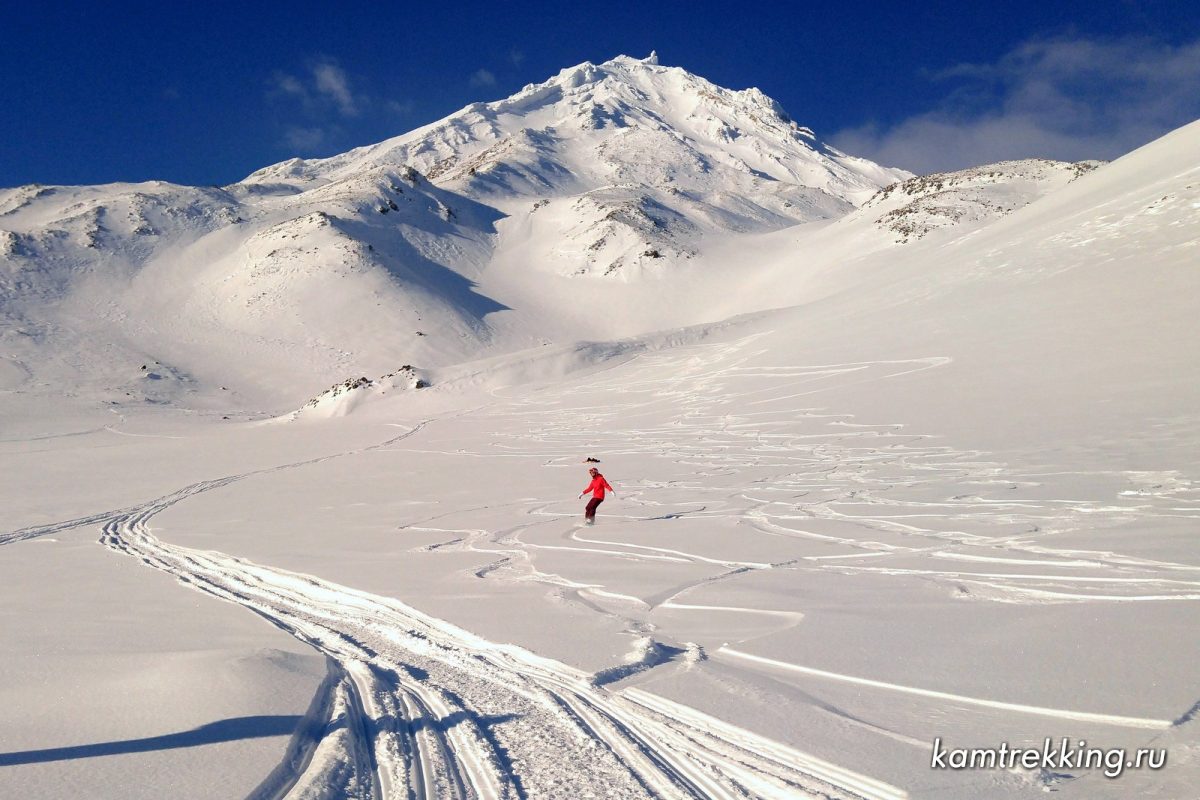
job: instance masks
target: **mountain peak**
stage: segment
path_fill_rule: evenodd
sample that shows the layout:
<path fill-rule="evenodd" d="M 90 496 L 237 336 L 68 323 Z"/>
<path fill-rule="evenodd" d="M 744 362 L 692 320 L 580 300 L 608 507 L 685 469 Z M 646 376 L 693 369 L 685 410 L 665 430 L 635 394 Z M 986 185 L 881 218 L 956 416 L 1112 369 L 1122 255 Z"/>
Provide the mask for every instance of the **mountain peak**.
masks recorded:
<path fill-rule="evenodd" d="M 621 55 L 601 63 L 583 62 L 501 100 L 473 103 L 440 121 L 401 136 L 327 159 L 285 162 L 253 174 L 245 183 L 290 186 L 301 192 L 332 184 L 362 184 L 362 176 L 384 169 L 416 169 L 438 187 L 512 215 L 552 203 L 571 210 L 541 212 L 539 219 L 554 217 L 565 225 L 558 240 L 574 242 L 546 258 L 568 274 L 622 271 L 633 263 L 657 270 L 698 252 L 691 242 L 709 232 L 774 230 L 801 222 L 844 216 L 881 188 L 911 175 L 846 155 L 826 145 L 757 87 L 732 91 L 678 67 L 661 65 L 654 51 L 646 59 Z"/>
<path fill-rule="evenodd" d="M 641 59 L 622 54 L 614 57 L 608 61 L 603 62 L 602 66 L 611 65 L 618 65 L 635 66 L 639 65 L 652 66 L 659 66 L 659 58 L 656 50 L 652 50 L 649 56 Z"/>
<path fill-rule="evenodd" d="M 501 100 L 473 103 L 436 123 L 398 137 L 331 158 L 275 165 L 250 177 L 250 182 L 283 181 L 304 187 L 339 179 L 376 165 L 412 166 L 441 184 L 458 179 L 477 178 L 464 187 L 471 196 L 510 194 L 543 196 L 624 182 L 674 183 L 678 187 L 718 184 L 717 175 L 726 172 L 824 192 L 841 202 L 857 205 L 883 186 L 910 175 L 847 156 L 819 141 L 810 129 L 796 123 L 780 104 L 755 87 L 739 91 L 723 88 L 679 67 L 661 66 L 654 51 L 646 59 L 621 55 L 602 63 L 583 62 Z M 502 172 L 521 179 L 487 186 L 483 176 Z"/>

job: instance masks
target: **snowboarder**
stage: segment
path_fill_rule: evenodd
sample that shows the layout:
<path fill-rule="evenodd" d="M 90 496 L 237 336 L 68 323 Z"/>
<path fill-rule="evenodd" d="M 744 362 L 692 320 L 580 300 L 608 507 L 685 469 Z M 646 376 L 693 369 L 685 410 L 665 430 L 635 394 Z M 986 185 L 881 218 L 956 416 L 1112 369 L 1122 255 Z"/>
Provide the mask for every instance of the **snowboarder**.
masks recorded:
<path fill-rule="evenodd" d="M 592 467 L 588 471 L 592 479 L 588 487 L 579 494 L 579 499 L 589 492 L 593 495 L 585 510 L 585 520 L 588 525 L 594 524 L 596 509 L 604 499 L 606 489 L 616 494 L 613 488 L 596 468 Z"/>

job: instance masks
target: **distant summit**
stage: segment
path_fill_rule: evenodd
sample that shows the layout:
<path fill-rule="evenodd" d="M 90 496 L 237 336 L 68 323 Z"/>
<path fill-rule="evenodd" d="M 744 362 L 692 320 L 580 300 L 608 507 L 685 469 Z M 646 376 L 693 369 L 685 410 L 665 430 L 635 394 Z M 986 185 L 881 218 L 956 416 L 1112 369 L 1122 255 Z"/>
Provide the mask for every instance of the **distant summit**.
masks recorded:
<path fill-rule="evenodd" d="M 572 370 L 581 363 L 568 345 L 581 340 L 606 341 L 753 309 L 738 297 L 738 281 L 760 266 L 732 254 L 753 235 L 769 236 L 802 224 L 859 220 L 864 202 L 889 185 L 898 193 L 875 208 L 856 249 L 895 246 L 895 238 L 873 221 L 895 211 L 900 229 L 943 226 L 939 202 L 961 207 L 965 194 L 932 196 L 903 173 L 844 153 L 827 144 L 761 90 L 723 88 L 678 67 L 663 66 L 655 54 L 577 64 L 500 100 L 476 103 L 409 133 L 325 159 L 288 159 L 224 187 L 183 187 L 161 182 L 74 187 L 29 186 L 0 191 L 0 320 L 10 356 L 1 378 L 9 385 L 38 384 L 53 364 L 76 364 L 73 392 L 117 406 L 138 402 L 226 409 L 233 400 L 289 409 L 345 376 L 380 375 L 404 363 L 422 364 L 435 379 L 441 369 L 528 349 L 567 345 L 552 370 Z M 367 394 L 358 387 L 317 404 L 339 409 Z M 146 380 L 137 368 L 152 361 L 174 380 Z M 995 192 L 980 183 L 983 209 Z"/>
<path fill-rule="evenodd" d="M 843 216 L 883 187 L 911 175 L 844 154 L 823 142 L 759 89 L 727 90 L 680 68 L 660 66 L 654 52 L 643 60 L 622 55 L 601 64 L 584 62 L 500 101 L 472 104 L 438 122 L 384 142 L 327 159 L 287 161 L 256 172 L 246 179 L 247 184 L 286 184 L 302 189 L 345 181 L 379 168 L 414 167 L 436 185 L 513 214 L 535 209 L 544 235 L 551 233 L 544 221 L 552 219 L 557 247 L 530 255 L 563 274 L 639 274 L 695 255 L 697 241 L 708 233 L 776 230 L 797 223 Z"/>
<path fill-rule="evenodd" d="M 797 123 L 778 103 L 755 88 L 738 91 L 722 88 L 681 68 L 660 66 L 656 52 L 643 60 L 622 55 L 601 64 L 586 62 L 565 69 L 545 82 L 528 85 L 510 97 L 498 101 L 473 103 L 437 122 L 383 142 L 324 159 L 294 159 L 254 172 L 245 182 L 286 181 L 299 183 L 328 182 L 370 166 L 412 166 L 438 182 L 476 177 L 468 183 L 481 192 L 497 189 L 531 193 L 547 188 L 570 189 L 601 178 L 641 177 L 666 184 L 714 171 L 731 170 L 756 177 L 825 191 L 841 200 L 862 201 L 880 187 L 912 174 L 849 156 L 818 140 L 812 130 Z M 516 157 L 530 154 L 508 152 L 521 136 L 547 144 L 555 163 L 531 164 Z M 478 173 L 511 163 L 528 181 L 488 181 Z M 634 131 L 646 137 L 644 141 L 620 142 L 630 146 L 631 154 L 614 158 L 612 138 L 626 139 Z M 556 167 L 568 167 L 575 182 L 557 172 Z M 664 147 L 664 137 L 676 140 L 674 146 Z"/>

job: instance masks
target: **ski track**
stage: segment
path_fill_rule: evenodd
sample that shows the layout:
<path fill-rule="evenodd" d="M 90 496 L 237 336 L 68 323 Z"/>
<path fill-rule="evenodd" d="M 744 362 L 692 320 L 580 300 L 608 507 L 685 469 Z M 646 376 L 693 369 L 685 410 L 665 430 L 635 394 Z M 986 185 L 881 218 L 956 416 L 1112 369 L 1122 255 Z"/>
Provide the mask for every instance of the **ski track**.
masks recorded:
<path fill-rule="evenodd" d="M 12 543 L 71 528 L 103 523 L 102 544 L 171 574 L 190 587 L 247 608 L 325 654 L 335 666 L 336 680 L 326 681 L 318 706 L 327 715 L 322 738 L 290 746 L 284 760 L 252 797 L 307 798 L 510 798 L 589 795 L 602 785 L 610 797 L 710 798 L 785 797 L 903 798 L 904 791 L 640 691 L 632 699 L 598 686 L 595 677 L 513 646 L 493 644 L 392 600 L 210 551 L 193 550 L 160 542 L 150 531 L 153 517 L 178 503 L 248 478 L 387 447 L 422 430 L 423 423 L 379 445 L 196 483 L 145 504 L 6 534 L 0 543 Z M 528 557 L 518 534 L 535 523 L 516 526 L 494 542 L 518 545 L 511 555 Z M 667 557 L 643 552 L 638 557 Z"/>
<path fill-rule="evenodd" d="M 507 798 L 586 795 L 602 784 L 612 797 L 714 798 L 791 797 L 903 798 L 900 790 L 642 692 L 631 694 L 604 691 L 587 674 L 513 646 L 493 644 L 394 600 L 217 553 L 173 546 L 159 541 L 150 531 L 151 518 L 177 503 L 233 482 L 231 478 L 197 483 L 145 505 L 116 514 L 104 525 L 102 543 L 170 574 L 195 589 L 248 608 L 326 655 L 339 669 L 329 727 L 342 739 L 334 753 L 308 759 L 306 768 L 291 780 L 285 797 L 424 798 Z"/>
<path fill-rule="evenodd" d="M 222 487 L 248 478 L 316 464 L 331 460 L 383 449 L 419 433 L 430 421 L 425 419 L 403 433 L 388 439 L 378 444 L 354 450 L 323 455 L 280 466 L 270 467 L 192 484 L 168 496 L 182 498 L 200 492 Z M 116 518 L 134 513 L 142 506 L 132 506 L 126 508 L 101 512 L 69 520 L 37 526 L 32 526 L 0 534 L 0 546 L 33 539 L 76 528 L 101 524 Z"/>
<path fill-rule="evenodd" d="M 645 513 L 605 516 L 638 525 L 692 518 L 732 520 L 754 535 L 794 539 L 850 551 L 770 562 L 736 560 L 664 546 L 582 536 L 573 524 L 557 544 L 529 543 L 523 534 L 567 519 L 560 502 L 528 497 L 491 507 L 455 509 L 399 527 L 451 537 L 415 551 L 471 550 L 496 558 L 475 573 L 480 579 L 529 580 L 560 588 L 592 611 L 621 617 L 643 636 L 654 629 L 638 617 L 655 609 L 776 616 L 789 626 L 802 623 L 804 613 L 677 599 L 764 570 L 794 570 L 924 580 L 977 591 L 954 595 L 965 602 L 1185 602 L 1200 599 L 1193 576 L 1200 566 L 1055 545 L 1054 538 L 1087 527 L 1184 516 L 1200 509 L 1196 484 L 1176 474 L 1110 473 L 1099 477 L 1132 489 L 1094 500 L 1070 497 L 1072 473 L 1017 473 L 979 453 L 948 448 L 896 424 L 865 424 L 822 408 L 796 409 L 795 398 L 820 394 L 824 383 L 850 374 L 856 384 L 939 367 L 946 359 L 801 367 L 745 368 L 750 337 L 731 344 L 697 345 L 630 359 L 616 395 L 604 374 L 570 385 L 554 396 L 509 400 L 471 412 L 496 424 L 488 449 L 410 448 L 446 456 L 524 458 L 559 467 L 581 451 L 665 459 L 685 478 L 626 484 L 621 498 Z M 104 525 L 103 542 L 214 596 L 246 607 L 328 656 L 335 672 L 319 705 L 328 721 L 320 738 L 298 743 L 255 798 L 501 798 L 589 796 L 601 785 L 611 797 L 905 797 L 905 792 L 637 689 L 615 687 L 624 677 L 671 662 L 674 647 L 648 638 L 643 661 L 591 675 L 512 646 L 491 643 L 393 600 L 217 553 L 175 547 L 152 536 L 149 520 L 178 502 L 246 478 L 375 450 L 393 449 L 425 427 L 424 423 L 375 446 L 193 484 L 146 504 L 0 534 L 0 546 L 86 525 Z M 585 556 L 716 567 L 711 575 L 641 597 L 537 569 L 537 551 L 576 551 Z M 1008 713 L 1159 729 L 1170 722 L 1005 703 L 817 670 L 723 647 L 718 654 L 746 668 L 797 673 L 945 703 L 983 706 Z M 454 525 L 454 517 L 484 509 L 518 518 L 493 530 Z M 963 569 L 921 569 L 887 562 L 918 557 L 957 562 Z M 686 502 L 685 512 L 661 499 L 665 491 Z"/>
<path fill-rule="evenodd" d="M 978 452 L 954 450 L 896 423 L 868 424 L 823 408 L 796 408 L 795 400 L 830 388 L 883 380 L 948 364 L 944 358 L 806 366 L 744 366 L 755 356 L 756 334 L 731 343 L 690 345 L 671 352 L 639 354 L 628 364 L 617 390 L 606 375 L 573 384 L 555 397 L 518 400 L 482 411 L 497 420 L 494 447 L 504 447 L 506 457 L 601 451 L 613 458 L 638 455 L 666 459 L 696 476 L 694 480 L 645 481 L 624 487 L 625 503 L 658 509 L 663 489 L 692 505 L 701 502 L 705 519 L 731 518 L 764 535 L 806 539 L 859 552 L 799 556 L 812 569 L 845 572 L 852 569 L 837 562 L 870 557 L 874 563 L 917 556 L 1037 569 L 1088 570 L 1088 576 L 1012 572 L 1001 575 L 963 571 L 866 568 L 881 576 L 920 577 L 955 588 L 965 581 L 988 577 L 986 591 L 965 596 L 979 602 L 1036 603 L 1197 600 L 1197 583 L 1166 578 L 1200 570 L 1200 565 L 1165 562 L 1111 552 L 1054 547 L 1055 536 L 1084 529 L 1200 515 L 1200 486 L 1175 472 L 1041 472 L 1020 474 Z M 732 560 L 672 548 L 570 535 L 565 545 L 519 543 L 526 549 L 564 549 L 628 559 L 679 559 L 722 567 L 779 568 L 781 564 Z M 1083 476 L 1126 488 L 1105 499 L 1053 498 L 1054 488 Z M 601 515 L 613 519 L 672 519 L 671 512 L 657 516 Z M 1013 535 L 993 532 L 1001 528 L 1022 529 Z M 1083 585 L 1090 591 L 1054 591 Z M 601 546 L 572 548 L 571 541 Z"/>
<path fill-rule="evenodd" d="M 747 661 L 777 670 L 797 673 L 827 680 L 842 682 L 942 700 L 957 704 L 976 706 L 1074 721 L 1117 726 L 1160 730 L 1172 727 L 1172 721 L 1147 718 L 1139 718 L 1034 706 L 966 696 L 852 676 L 813 668 L 747 653 L 733 648 L 723 647 L 717 652 L 718 656 L 730 657 L 740 662 Z"/>

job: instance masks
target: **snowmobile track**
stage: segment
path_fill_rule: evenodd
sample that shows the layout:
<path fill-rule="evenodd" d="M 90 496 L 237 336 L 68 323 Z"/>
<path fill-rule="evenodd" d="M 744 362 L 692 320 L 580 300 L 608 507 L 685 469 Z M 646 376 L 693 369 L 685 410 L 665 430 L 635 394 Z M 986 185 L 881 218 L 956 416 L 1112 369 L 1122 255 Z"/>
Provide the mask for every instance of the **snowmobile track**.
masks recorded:
<path fill-rule="evenodd" d="M 305 462 L 190 485 L 139 507 L 113 512 L 103 527 L 102 544 L 171 574 L 190 587 L 247 608 L 325 654 L 346 675 L 340 686 L 346 697 L 339 725 L 326 726 L 341 737 L 292 780 L 288 798 L 352 797 L 361 800 L 444 798 L 508 798 L 582 796 L 600 787 L 619 798 L 851 798 L 889 800 L 906 797 L 905 792 L 639 690 L 612 692 L 592 684 L 588 674 L 514 646 L 492 643 L 394 600 L 218 553 L 174 546 L 158 540 L 149 529 L 152 518 L 177 503 L 253 475 L 299 466 Z"/>

